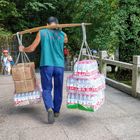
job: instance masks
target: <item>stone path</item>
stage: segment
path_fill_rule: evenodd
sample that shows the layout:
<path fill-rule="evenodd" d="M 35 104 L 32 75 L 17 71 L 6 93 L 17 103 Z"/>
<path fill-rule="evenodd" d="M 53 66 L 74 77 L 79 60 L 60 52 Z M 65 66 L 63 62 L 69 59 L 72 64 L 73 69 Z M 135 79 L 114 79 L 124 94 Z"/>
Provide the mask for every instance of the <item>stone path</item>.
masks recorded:
<path fill-rule="evenodd" d="M 6 77 L 0 76 L 0 140 L 140 140 L 140 100 L 132 97 L 128 95 L 110 87 L 107 87 L 106 92 L 106 100 L 104 105 L 97 112 L 93 113 L 76 110 L 71 110 L 66 108 L 66 92 L 64 87 L 64 97 L 63 104 L 61 112 L 61 116 L 56 120 L 55 124 L 52 125 L 46 124 L 47 118 L 47 114 L 44 108 L 43 102 L 39 104 L 26 107 L 15 108 L 13 105 L 13 94 L 14 88 L 12 78 L 9 76 Z M 65 73 L 65 78 L 69 74 Z"/>

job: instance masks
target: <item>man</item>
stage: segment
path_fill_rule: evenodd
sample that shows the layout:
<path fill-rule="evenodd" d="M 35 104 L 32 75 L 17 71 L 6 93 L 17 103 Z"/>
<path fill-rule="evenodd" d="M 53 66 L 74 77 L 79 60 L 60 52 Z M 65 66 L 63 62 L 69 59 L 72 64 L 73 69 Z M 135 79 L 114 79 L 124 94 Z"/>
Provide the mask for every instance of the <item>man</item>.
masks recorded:
<path fill-rule="evenodd" d="M 29 47 L 25 48 L 22 46 L 19 47 L 19 51 L 29 52 L 33 52 L 39 44 L 41 41 L 41 54 L 40 67 L 41 81 L 43 92 L 42 94 L 46 110 L 48 111 L 48 123 L 52 124 L 53 122 L 54 124 L 54 117 L 58 117 L 59 116 L 62 100 L 63 85 L 64 65 L 64 53 L 63 51 L 64 47 L 64 43 L 67 43 L 68 41 L 67 35 L 63 32 L 57 29 L 52 29 L 54 30 L 48 29 L 43 29 L 38 32 L 36 38 L 32 44 Z M 53 26 L 58 24 L 58 19 L 54 17 L 50 17 L 49 19 L 48 17 L 48 25 Z M 52 88 L 52 78 L 54 78 L 54 99 L 52 99 L 52 94 L 51 96 Z"/>
<path fill-rule="evenodd" d="M 2 74 L 6 75 L 10 75 L 11 73 L 11 67 L 13 63 L 13 59 L 12 58 L 9 54 L 8 50 L 3 50 L 3 54 L 1 58 L 2 68 Z"/>

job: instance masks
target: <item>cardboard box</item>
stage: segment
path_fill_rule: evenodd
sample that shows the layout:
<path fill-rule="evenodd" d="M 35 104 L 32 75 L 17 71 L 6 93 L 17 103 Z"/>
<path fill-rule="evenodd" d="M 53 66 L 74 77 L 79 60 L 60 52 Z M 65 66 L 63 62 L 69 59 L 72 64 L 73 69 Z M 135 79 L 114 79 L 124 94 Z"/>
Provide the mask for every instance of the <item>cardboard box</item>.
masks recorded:
<path fill-rule="evenodd" d="M 34 91 L 36 86 L 36 82 L 35 78 L 31 78 L 33 79 L 27 80 L 15 81 L 15 87 L 16 93 L 28 92 L 33 91 Z"/>
<path fill-rule="evenodd" d="M 21 66 L 26 66 L 30 67 L 31 66 L 34 70 L 35 68 L 35 63 L 34 62 L 30 62 L 28 63 L 19 63 L 16 65 Z"/>
<path fill-rule="evenodd" d="M 33 79 L 31 78 L 35 77 L 35 67 L 34 63 L 30 62 L 32 63 L 20 63 L 15 66 L 12 67 L 12 74 L 14 82 L 15 81 L 26 80 Z"/>

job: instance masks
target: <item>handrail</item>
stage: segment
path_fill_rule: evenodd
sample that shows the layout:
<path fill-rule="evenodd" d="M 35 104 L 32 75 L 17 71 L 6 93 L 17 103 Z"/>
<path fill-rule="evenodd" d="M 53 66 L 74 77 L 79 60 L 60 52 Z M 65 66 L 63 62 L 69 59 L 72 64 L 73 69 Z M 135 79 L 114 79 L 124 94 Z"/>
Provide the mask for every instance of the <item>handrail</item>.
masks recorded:
<path fill-rule="evenodd" d="M 107 59 L 103 59 L 103 61 L 107 64 L 116 65 L 114 66 L 122 67 L 127 69 L 131 69 L 132 71 L 133 67 L 133 64 L 128 63 L 120 61 Z"/>
<path fill-rule="evenodd" d="M 127 69 L 131 69 L 132 71 L 133 67 L 133 64 L 128 63 L 120 61 L 107 59 L 102 59 L 102 61 L 103 61 L 107 64 L 114 65 L 115 66 L 122 67 Z M 95 59 L 100 60 L 100 57 L 96 56 L 90 56 Z M 89 55 L 84 54 L 84 56 L 88 56 Z M 139 70 L 140 70 L 140 69 L 139 68 Z"/>

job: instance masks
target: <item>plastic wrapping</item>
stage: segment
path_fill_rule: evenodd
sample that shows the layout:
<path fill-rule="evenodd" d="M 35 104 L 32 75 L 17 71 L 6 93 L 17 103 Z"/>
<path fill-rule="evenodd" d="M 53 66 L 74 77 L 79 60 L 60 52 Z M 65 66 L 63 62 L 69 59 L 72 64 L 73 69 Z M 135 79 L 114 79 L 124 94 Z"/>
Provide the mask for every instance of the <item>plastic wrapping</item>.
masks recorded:
<path fill-rule="evenodd" d="M 94 60 L 84 60 L 76 63 L 74 67 L 74 73 L 67 78 L 67 82 L 66 86 L 67 90 L 67 107 L 73 109 L 77 109 L 94 112 L 95 111 L 99 109 L 104 102 L 105 98 L 104 90 L 106 86 L 105 83 L 105 77 L 101 74 L 99 73 L 98 69 L 98 65 L 96 61 Z"/>
<path fill-rule="evenodd" d="M 40 84 L 36 82 L 36 89 L 34 91 L 28 92 L 14 93 L 14 105 L 17 106 L 23 106 L 31 104 L 35 104 L 41 102 L 42 94 L 42 90 Z"/>

